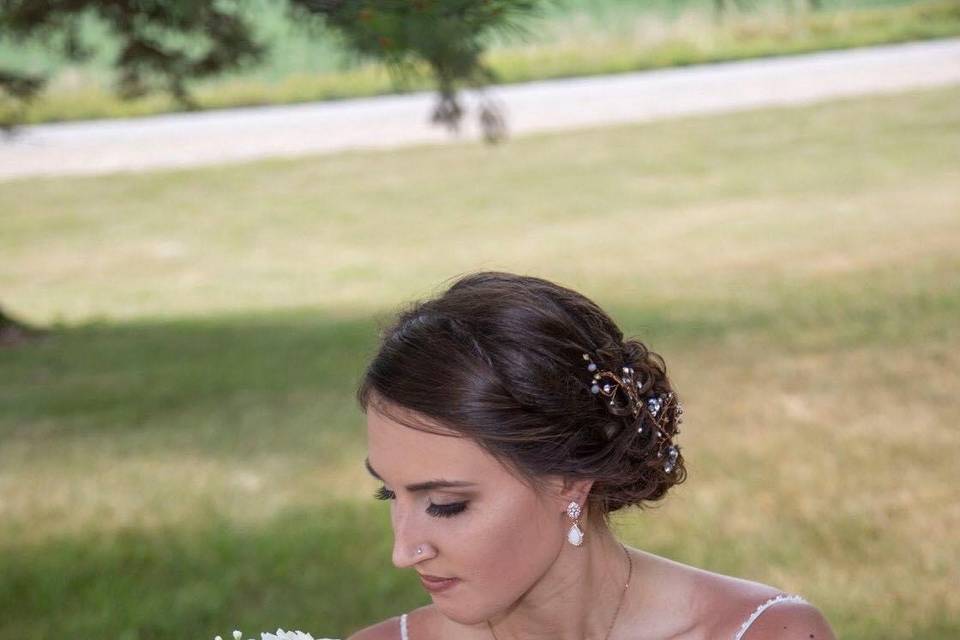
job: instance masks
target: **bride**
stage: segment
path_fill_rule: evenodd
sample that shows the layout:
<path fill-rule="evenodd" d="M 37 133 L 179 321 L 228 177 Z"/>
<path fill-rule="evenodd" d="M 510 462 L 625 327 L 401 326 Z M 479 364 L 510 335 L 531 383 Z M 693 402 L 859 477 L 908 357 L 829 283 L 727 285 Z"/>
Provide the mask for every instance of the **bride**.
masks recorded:
<path fill-rule="evenodd" d="M 367 415 L 368 471 L 383 484 L 376 497 L 389 501 L 394 538 L 393 564 L 416 571 L 433 604 L 364 628 L 347 640 L 641 640 L 645 639 L 834 640 L 824 616 L 801 598 L 765 585 L 697 569 L 621 544 L 611 532 L 609 517 L 614 511 L 657 501 L 685 477 L 684 459 L 677 441 L 683 411 L 661 358 L 636 340 L 628 340 L 604 311 L 579 293 L 538 278 L 491 272 L 464 276 L 439 297 L 411 306 L 386 332 L 357 393 Z"/>

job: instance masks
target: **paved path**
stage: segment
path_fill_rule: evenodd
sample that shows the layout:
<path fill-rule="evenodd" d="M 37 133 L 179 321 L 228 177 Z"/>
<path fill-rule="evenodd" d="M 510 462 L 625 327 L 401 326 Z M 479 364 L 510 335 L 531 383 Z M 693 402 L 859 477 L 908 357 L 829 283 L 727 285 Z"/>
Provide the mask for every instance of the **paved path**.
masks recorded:
<path fill-rule="evenodd" d="M 458 138 L 426 122 L 434 101 L 431 93 L 284 106 L 241 109 L 118 120 L 27 126 L 15 138 L 0 142 L 0 180 L 37 175 L 95 174 L 224 163 L 269 157 L 284 157 L 368 148 L 388 148 L 414 144 L 439 143 L 478 138 L 472 114 L 476 98 L 468 96 L 467 126 Z M 497 86 L 488 91 L 504 108 L 512 135 L 654 120 L 691 114 L 717 113 L 765 106 L 802 104 L 840 97 L 960 84 L 960 39 L 944 40 L 597 77 Z"/>

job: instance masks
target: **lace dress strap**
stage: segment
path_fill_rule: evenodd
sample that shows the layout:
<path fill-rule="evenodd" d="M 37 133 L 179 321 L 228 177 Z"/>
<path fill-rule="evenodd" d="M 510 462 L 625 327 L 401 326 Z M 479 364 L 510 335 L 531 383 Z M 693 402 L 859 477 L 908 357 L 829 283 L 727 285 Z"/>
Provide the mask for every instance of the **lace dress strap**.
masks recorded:
<path fill-rule="evenodd" d="M 732 640 L 741 640 L 744 635 L 757 618 L 765 611 L 772 606 L 781 602 L 792 602 L 807 603 L 804 599 L 798 595 L 780 594 L 770 599 L 759 605 L 742 625 Z"/>
<path fill-rule="evenodd" d="M 401 633 L 401 640 L 409 640 L 407 625 L 407 613 L 402 614 L 400 619 Z"/>

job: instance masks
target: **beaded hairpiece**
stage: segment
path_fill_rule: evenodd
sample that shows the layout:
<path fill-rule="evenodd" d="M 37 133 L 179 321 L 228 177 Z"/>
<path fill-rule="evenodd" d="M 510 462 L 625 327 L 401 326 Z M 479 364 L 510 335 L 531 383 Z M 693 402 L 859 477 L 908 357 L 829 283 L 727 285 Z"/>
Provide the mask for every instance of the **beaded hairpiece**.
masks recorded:
<path fill-rule="evenodd" d="M 589 354 L 584 353 L 583 357 L 588 363 L 586 368 L 592 374 L 590 390 L 592 394 L 610 399 L 605 402 L 609 411 L 615 415 L 622 416 L 631 415 L 635 419 L 639 417 L 644 406 L 656 424 L 658 440 L 663 438 L 663 419 L 668 414 L 666 410 L 671 404 L 675 404 L 676 425 L 682 424 L 683 409 L 673 392 L 651 395 L 642 401 L 639 390 L 643 387 L 643 381 L 636 378 L 634 368 L 627 366 L 622 367 L 620 376 L 609 370 L 600 370 Z M 675 469 L 680 449 L 671 443 L 666 449 L 666 459 L 663 468 L 666 473 L 671 473 Z M 621 391 L 627 402 L 621 404 L 617 400 L 617 392 Z M 644 433 L 643 421 L 637 428 L 637 433 Z M 660 459 L 664 455 L 662 445 L 656 456 Z M 679 433 L 679 427 L 675 433 Z"/>
<path fill-rule="evenodd" d="M 601 394 L 609 398 L 608 405 L 615 415 L 625 415 L 628 411 L 635 418 L 639 416 L 642 406 L 640 402 L 638 388 L 642 387 L 642 381 L 634 380 L 634 369 L 626 366 L 622 368 L 622 377 L 608 370 L 598 370 L 598 366 L 593 362 L 589 354 L 584 353 L 583 358 L 588 361 L 587 370 L 593 374 L 591 392 L 595 395 Z M 623 391 L 628 400 L 626 406 L 618 405 L 615 398 L 618 389 Z"/>

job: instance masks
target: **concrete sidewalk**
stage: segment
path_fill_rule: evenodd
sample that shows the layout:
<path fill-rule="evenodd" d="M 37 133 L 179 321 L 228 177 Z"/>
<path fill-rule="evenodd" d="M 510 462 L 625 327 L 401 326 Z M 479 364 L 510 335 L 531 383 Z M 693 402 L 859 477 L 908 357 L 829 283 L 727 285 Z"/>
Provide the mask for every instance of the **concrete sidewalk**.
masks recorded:
<path fill-rule="evenodd" d="M 286 106 L 240 109 L 128 119 L 26 126 L 13 138 L 0 142 L 0 180 L 43 175 L 84 175 L 227 163 L 263 158 L 339 152 L 351 149 L 389 148 L 418 144 L 439 144 L 480 138 L 475 123 L 476 96 L 468 96 L 464 130 L 457 138 L 427 122 L 434 100 L 432 92 L 407 95 Z M 768 106 L 801 104 L 844 97 L 960 84 L 960 39 L 943 40 L 625 74 L 491 87 L 486 93 L 503 107 L 511 135 L 648 121 L 685 115 L 726 112 Z"/>

